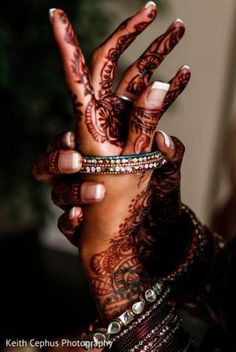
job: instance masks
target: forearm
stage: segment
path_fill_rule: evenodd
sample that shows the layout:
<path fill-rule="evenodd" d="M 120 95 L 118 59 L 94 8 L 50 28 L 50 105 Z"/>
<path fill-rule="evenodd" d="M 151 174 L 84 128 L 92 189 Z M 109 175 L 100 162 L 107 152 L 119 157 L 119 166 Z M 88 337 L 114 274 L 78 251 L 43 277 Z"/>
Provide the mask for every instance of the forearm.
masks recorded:
<path fill-rule="evenodd" d="M 129 306 L 149 284 L 149 279 L 147 273 L 141 265 L 136 253 L 136 249 L 133 242 L 133 237 L 139 229 L 141 221 L 147 211 L 150 194 L 148 190 L 144 190 L 131 201 L 130 205 L 122 207 L 122 199 L 120 196 L 119 207 L 111 207 L 112 202 L 106 200 L 98 207 L 93 207 L 87 215 L 81 233 L 79 245 L 81 261 L 89 281 L 102 318 L 108 320 L 112 318 L 121 312 Z M 96 221 L 96 217 L 100 218 L 99 222 Z"/>

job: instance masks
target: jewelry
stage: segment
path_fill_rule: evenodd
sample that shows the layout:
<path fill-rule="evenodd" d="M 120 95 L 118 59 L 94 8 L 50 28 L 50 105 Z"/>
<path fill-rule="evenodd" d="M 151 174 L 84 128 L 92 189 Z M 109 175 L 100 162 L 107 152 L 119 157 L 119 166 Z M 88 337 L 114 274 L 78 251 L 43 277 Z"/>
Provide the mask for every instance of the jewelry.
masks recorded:
<path fill-rule="evenodd" d="M 144 294 L 140 299 L 140 300 L 134 303 L 131 308 L 128 309 L 114 320 L 110 322 L 105 332 L 102 329 L 94 334 L 93 337 L 94 342 L 99 342 L 109 340 L 111 335 L 112 336 L 119 334 L 123 328 L 124 328 L 132 322 L 141 314 L 142 314 L 144 310 L 148 304 L 156 304 L 160 305 L 163 301 L 162 293 L 166 296 L 169 292 L 168 288 L 163 292 L 164 287 L 163 282 L 159 280 L 149 289 L 146 290 Z M 138 321 L 139 323 L 139 318 Z"/>
<path fill-rule="evenodd" d="M 125 96 L 120 94 L 116 94 L 117 97 L 129 103 L 133 103 L 133 100 Z"/>
<path fill-rule="evenodd" d="M 85 174 L 120 174 L 141 173 L 152 170 L 158 168 L 162 166 L 167 162 L 163 155 L 160 151 L 153 152 L 142 154 L 119 155 L 117 156 L 89 156 L 83 157 L 82 166 L 79 172 Z"/>

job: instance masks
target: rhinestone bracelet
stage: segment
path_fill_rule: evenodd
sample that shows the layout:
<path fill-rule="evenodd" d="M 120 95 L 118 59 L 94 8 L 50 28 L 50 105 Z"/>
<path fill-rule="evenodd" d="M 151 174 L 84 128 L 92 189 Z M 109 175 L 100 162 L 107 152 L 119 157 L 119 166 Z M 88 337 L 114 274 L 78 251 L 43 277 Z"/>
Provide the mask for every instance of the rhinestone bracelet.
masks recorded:
<path fill-rule="evenodd" d="M 122 155 L 114 156 L 83 156 L 82 166 L 79 173 L 88 174 L 111 174 L 115 175 L 120 174 L 141 173 L 152 170 L 158 168 L 162 166 L 167 162 L 163 155 L 160 151 L 149 152 L 151 153 L 139 154 Z"/>
<path fill-rule="evenodd" d="M 110 322 L 105 332 L 103 329 L 94 333 L 93 338 L 95 343 L 101 342 L 105 342 L 106 340 L 110 340 L 110 338 L 115 340 L 115 336 L 121 332 L 125 328 L 138 318 L 150 304 L 161 303 L 163 300 L 161 295 L 164 294 L 166 297 L 169 291 L 168 287 L 163 293 L 164 287 L 162 280 L 158 280 L 151 288 L 146 290 L 140 300 L 134 303 L 131 308 L 128 309 L 114 320 Z"/>

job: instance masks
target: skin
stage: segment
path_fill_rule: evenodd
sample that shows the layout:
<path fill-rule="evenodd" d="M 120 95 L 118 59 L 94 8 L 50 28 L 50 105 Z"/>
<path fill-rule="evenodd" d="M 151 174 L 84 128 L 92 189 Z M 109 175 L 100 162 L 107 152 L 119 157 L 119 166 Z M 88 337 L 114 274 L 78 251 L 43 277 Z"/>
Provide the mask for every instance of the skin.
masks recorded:
<path fill-rule="evenodd" d="M 156 7 L 152 5 L 147 8 L 143 8 L 133 17 L 122 23 L 114 33 L 94 52 L 90 73 L 85 63 L 83 55 L 68 19 L 63 11 L 57 10 L 53 12 L 52 22 L 53 32 L 61 54 L 67 82 L 69 87 L 74 105 L 76 120 L 74 143 L 76 148 L 83 155 L 123 155 L 131 153 L 137 154 L 151 151 L 154 145 L 155 131 L 158 122 L 164 112 L 184 89 L 190 78 L 190 71 L 186 68 L 180 69 L 170 83 L 170 89 L 166 95 L 161 92 L 157 92 L 156 103 L 150 101 L 151 86 L 149 82 L 150 76 L 181 38 L 184 32 L 184 27 L 182 23 L 176 22 L 168 29 L 166 34 L 154 41 L 143 55 L 144 60 L 138 59 L 125 73 L 123 79 L 117 89 L 120 94 L 136 98 L 130 109 L 129 119 L 124 111 L 127 107 L 111 90 L 117 65 L 118 58 L 139 33 L 151 23 L 156 14 Z M 106 196 L 100 204 L 88 204 L 84 207 L 82 224 L 80 227 L 78 243 L 80 250 L 80 258 L 103 320 L 110 320 L 126 309 L 150 284 L 150 280 L 141 263 L 133 239 L 139 231 L 143 220 L 147 215 L 151 203 L 152 191 L 152 172 L 147 172 L 144 177 L 137 174 L 112 176 L 102 175 L 86 175 L 80 178 L 80 182 L 94 182 L 104 185 L 106 192 Z M 37 163 L 33 172 L 38 180 L 46 172 L 48 179 L 52 180 L 61 170 L 58 166 L 62 154 L 50 151 L 47 155 L 42 157 L 43 161 Z M 65 219 L 77 218 L 77 224 L 82 222 L 82 210 L 65 213 L 63 225 L 68 231 L 71 221 L 65 226 Z M 73 229 L 77 226 L 74 222 Z"/>

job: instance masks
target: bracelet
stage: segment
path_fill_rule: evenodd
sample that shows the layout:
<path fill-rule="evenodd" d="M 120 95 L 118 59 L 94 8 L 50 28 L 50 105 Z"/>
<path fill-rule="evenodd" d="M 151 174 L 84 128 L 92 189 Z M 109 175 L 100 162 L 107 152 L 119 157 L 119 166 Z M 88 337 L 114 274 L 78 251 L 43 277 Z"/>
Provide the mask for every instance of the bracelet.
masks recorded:
<path fill-rule="evenodd" d="M 137 302 L 133 303 L 132 307 L 128 309 L 123 313 L 116 318 L 116 319 L 109 323 L 107 329 L 100 329 L 95 332 L 92 337 L 95 343 L 108 341 L 111 338 L 114 342 L 115 336 L 122 332 L 131 322 L 138 323 L 145 319 L 145 317 L 149 315 L 153 309 L 154 303 L 156 308 L 161 305 L 164 299 L 169 294 L 169 287 L 164 290 L 164 286 L 162 281 L 158 280 L 150 289 L 147 289 Z M 141 316 L 140 316 L 151 303 L 153 305 L 150 310 L 145 313 Z M 124 333 L 127 333 L 130 329 L 126 331 L 125 329 Z"/>
<path fill-rule="evenodd" d="M 83 156 L 82 166 L 79 173 L 88 174 L 110 174 L 115 175 L 119 174 L 142 173 L 155 169 L 159 168 L 167 162 L 163 155 L 160 151 L 153 152 L 142 154 L 135 154 L 112 156 Z"/>

